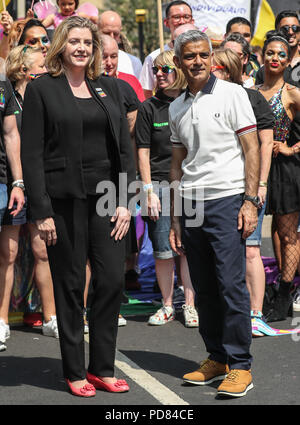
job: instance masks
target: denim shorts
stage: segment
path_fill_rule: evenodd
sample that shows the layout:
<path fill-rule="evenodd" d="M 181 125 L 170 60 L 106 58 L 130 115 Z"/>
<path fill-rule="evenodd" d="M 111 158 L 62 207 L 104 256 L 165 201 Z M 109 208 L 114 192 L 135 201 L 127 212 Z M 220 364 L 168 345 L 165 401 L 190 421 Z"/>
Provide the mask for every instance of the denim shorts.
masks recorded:
<path fill-rule="evenodd" d="M 162 215 L 160 212 L 159 219 L 155 222 L 148 217 L 144 220 L 148 223 L 148 234 L 153 246 L 153 254 L 154 258 L 159 259 L 169 259 L 174 257 L 178 255 L 172 250 L 169 240 L 169 236 L 171 225 L 171 220 L 170 215 Z M 162 194 L 160 189 L 159 194 L 159 198 L 162 203 Z"/>
<path fill-rule="evenodd" d="M 258 209 L 258 222 L 257 227 L 253 233 L 246 239 L 246 246 L 261 246 L 261 242 L 262 236 L 261 238 L 262 229 L 262 225 L 265 212 L 266 208 L 266 202 L 265 202 L 262 207 L 263 208 Z"/>
<path fill-rule="evenodd" d="M 1 225 L 5 211 L 6 211 L 8 201 L 7 188 L 6 184 L 0 184 L 0 228 L 1 230 Z"/>
<path fill-rule="evenodd" d="M 13 216 L 9 213 L 18 207 L 16 201 L 13 205 L 13 206 L 12 210 L 8 210 L 7 207 L 3 217 L 2 225 L 22 225 L 26 223 L 27 223 L 27 199 L 25 196 L 25 203 L 22 209 L 16 216 Z"/>

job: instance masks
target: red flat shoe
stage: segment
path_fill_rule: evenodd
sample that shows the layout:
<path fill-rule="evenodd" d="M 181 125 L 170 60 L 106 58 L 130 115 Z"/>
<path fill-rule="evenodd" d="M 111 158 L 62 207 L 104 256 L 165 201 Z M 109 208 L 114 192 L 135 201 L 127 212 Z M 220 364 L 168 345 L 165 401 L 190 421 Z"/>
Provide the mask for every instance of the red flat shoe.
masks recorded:
<path fill-rule="evenodd" d="M 70 382 L 67 378 L 66 381 L 69 387 L 71 393 L 76 396 L 85 397 L 92 397 L 96 395 L 96 391 L 95 387 L 91 384 L 85 384 L 83 387 L 79 388 L 74 387 L 71 382 Z"/>
<path fill-rule="evenodd" d="M 87 372 L 86 379 L 92 384 L 93 384 L 96 389 L 100 389 L 105 390 L 109 392 L 118 392 L 116 393 L 126 392 L 130 389 L 126 381 L 124 380 L 119 379 L 114 383 L 109 383 L 105 382 L 101 379 L 98 377 Z"/>

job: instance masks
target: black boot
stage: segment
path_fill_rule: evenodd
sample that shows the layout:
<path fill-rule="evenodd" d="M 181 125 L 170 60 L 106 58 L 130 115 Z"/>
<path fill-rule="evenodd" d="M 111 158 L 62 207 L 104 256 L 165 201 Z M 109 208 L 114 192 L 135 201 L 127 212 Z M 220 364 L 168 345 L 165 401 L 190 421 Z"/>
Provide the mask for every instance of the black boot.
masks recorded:
<path fill-rule="evenodd" d="M 285 320 L 290 312 L 292 315 L 292 305 L 293 299 L 291 293 L 291 289 L 294 282 L 286 282 L 281 279 L 279 289 L 276 295 L 272 306 L 267 314 L 265 318 L 267 322 L 273 322 L 278 321 Z"/>

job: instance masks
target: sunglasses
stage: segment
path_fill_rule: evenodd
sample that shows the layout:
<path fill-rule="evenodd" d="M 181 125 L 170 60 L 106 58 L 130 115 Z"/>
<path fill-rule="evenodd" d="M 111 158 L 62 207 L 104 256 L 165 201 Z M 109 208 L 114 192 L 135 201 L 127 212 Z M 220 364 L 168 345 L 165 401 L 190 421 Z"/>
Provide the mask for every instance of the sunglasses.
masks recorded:
<path fill-rule="evenodd" d="M 280 30 L 284 32 L 288 33 L 290 29 L 295 33 L 298 33 L 300 30 L 300 26 L 296 25 L 285 25 L 281 27 L 280 26 Z"/>
<path fill-rule="evenodd" d="M 225 66 L 216 65 L 212 65 L 214 66 L 211 66 L 211 72 L 215 72 L 216 70 L 225 69 Z"/>
<path fill-rule="evenodd" d="M 162 73 L 167 74 L 168 74 L 174 71 L 175 67 L 173 67 L 168 65 L 164 65 L 162 66 L 156 66 L 152 67 L 153 74 L 156 75 L 160 69 Z"/>

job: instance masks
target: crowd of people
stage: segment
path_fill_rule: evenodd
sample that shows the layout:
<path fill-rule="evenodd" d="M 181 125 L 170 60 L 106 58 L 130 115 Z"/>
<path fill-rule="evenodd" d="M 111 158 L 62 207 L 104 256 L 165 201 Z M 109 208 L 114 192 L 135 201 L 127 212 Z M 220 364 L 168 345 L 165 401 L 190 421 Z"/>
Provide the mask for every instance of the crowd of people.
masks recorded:
<path fill-rule="evenodd" d="M 247 19 L 237 16 L 228 22 L 224 39 L 217 42 L 196 27 L 190 5 L 182 0 L 174 0 L 166 7 L 164 25 L 170 29 L 170 42 L 147 55 L 143 63 L 133 54 L 128 40 L 122 29 L 122 18 L 114 11 L 107 11 L 96 17 L 77 11 L 78 0 L 57 0 L 59 11 L 40 20 L 30 8 L 25 19 L 13 21 L 7 11 L 2 12 L 3 37 L 0 43 L 1 71 L 5 76 L 0 82 L 0 351 L 6 350 L 10 335 L 9 311 L 20 238 L 28 238 L 34 261 L 31 272 L 40 296 L 43 316 L 42 331 L 44 335 L 59 338 L 64 378 L 72 394 L 83 397 L 95 396 L 97 388 L 111 392 L 129 391 L 128 383 L 115 377 L 114 365 L 118 327 L 127 323 L 119 313 L 125 289 L 139 289 L 137 261 L 141 244 L 136 231 L 136 208 L 130 210 L 128 201 L 135 195 L 127 188 L 138 179 L 146 213 L 142 215 L 152 244 L 157 284 L 162 296 L 162 305 L 148 320 L 148 325 L 161 326 L 175 319 L 174 294 L 175 271 L 183 292 L 183 310 L 185 327 L 198 327 L 209 355 L 197 370 L 184 374 L 183 381 L 201 386 L 219 379 L 218 395 L 242 397 L 253 387 L 250 348 L 252 336 L 264 336 L 264 324 L 286 319 L 293 311 L 300 311 L 300 295 L 293 281 L 299 268 L 300 252 L 298 234 L 300 203 L 300 137 L 299 133 L 300 99 L 298 71 L 300 64 L 300 23 L 297 11 L 285 10 L 277 16 L 274 29 L 266 34 L 263 48 L 251 46 L 252 26 Z M 276 285 L 267 285 L 260 251 L 264 214 L 272 215 L 272 240 L 279 273 Z M 89 366 L 85 367 L 84 332 L 89 332 Z M 88 306 L 90 281 L 92 285 L 92 296 Z"/>

